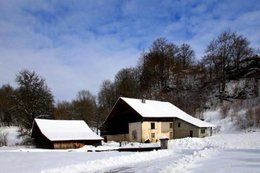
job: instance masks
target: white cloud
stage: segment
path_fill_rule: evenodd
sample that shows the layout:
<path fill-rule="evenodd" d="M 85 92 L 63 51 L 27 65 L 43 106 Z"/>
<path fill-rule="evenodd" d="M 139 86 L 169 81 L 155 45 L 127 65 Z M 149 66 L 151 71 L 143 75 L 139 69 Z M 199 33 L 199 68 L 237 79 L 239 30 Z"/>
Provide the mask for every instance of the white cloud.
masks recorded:
<path fill-rule="evenodd" d="M 0 85 L 8 83 L 14 85 L 15 74 L 24 69 L 34 70 L 46 79 L 48 85 L 54 93 L 56 100 L 70 100 L 74 98 L 79 90 L 87 89 L 96 95 L 103 80 L 108 79 L 113 80 L 114 76 L 120 69 L 136 65 L 143 49 L 147 49 L 157 37 L 165 37 L 170 41 L 179 44 L 186 42 L 190 44 L 196 52 L 197 56 L 201 57 L 208 43 L 220 33 L 228 29 L 244 35 L 251 41 L 254 47 L 259 47 L 260 40 L 259 11 L 259 3 L 255 5 L 248 3 L 244 7 L 235 1 L 179 1 L 165 1 L 158 3 L 158 1 L 113 1 L 109 3 L 102 1 L 91 2 L 87 1 L 47 1 L 10 1 L 0 1 Z"/>

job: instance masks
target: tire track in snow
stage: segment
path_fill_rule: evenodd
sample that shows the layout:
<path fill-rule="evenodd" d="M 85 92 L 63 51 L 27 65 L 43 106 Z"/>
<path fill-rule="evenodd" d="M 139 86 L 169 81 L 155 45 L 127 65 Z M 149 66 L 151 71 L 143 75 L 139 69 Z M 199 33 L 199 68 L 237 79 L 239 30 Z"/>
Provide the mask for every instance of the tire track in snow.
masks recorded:
<path fill-rule="evenodd" d="M 205 159 L 207 159 L 211 157 L 217 153 L 218 153 L 219 150 L 215 148 L 207 148 L 207 147 L 199 151 L 194 151 L 192 154 L 188 155 L 183 155 L 185 156 L 181 158 L 176 161 L 171 165 L 160 171 L 160 173 L 182 173 L 187 172 L 193 168 L 197 167 L 196 163 L 197 163 Z"/>
<path fill-rule="evenodd" d="M 166 167 L 172 164 L 173 160 L 176 160 L 181 158 L 182 156 L 183 158 L 183 153 L 175 152 L 167 150 L 169 151 L 167 152 L 172 152 L 172 154 L 171 155 L 163 156 L 165 157 L 156 158 L 152 160 L 141 162 L 125 165 L 121 167 L 111 168 L 101 171 L 94 173 L 158 173 L 161 169 Z M 185 151 L 185 154 L 190 154 L 194 151 Z"/>

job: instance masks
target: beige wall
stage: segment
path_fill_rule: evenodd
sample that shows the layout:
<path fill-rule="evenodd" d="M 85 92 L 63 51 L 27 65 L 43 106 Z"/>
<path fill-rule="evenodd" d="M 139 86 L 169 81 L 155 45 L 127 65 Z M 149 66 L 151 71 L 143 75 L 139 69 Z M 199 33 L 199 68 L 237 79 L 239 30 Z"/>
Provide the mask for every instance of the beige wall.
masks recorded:
<path fill-rule="evenodd" d="M 140 142 L 144 142 L 149 139 L 151 142 L 155 142 L 164 137 L 171 139 L 187 137 L 190 137 L 190 131 L 192 131 L 193 138 L 194 137 L 202 137 L 211 136 L 211 128 L 205 128 L 205 133 L 201 133 L 202 128 L 197 127 L 179 119 L 174 119 L 174 121 L 172 122 L 167 122 L 149 121 L 139 122 L 129 123 L 129 133 L 127 134 L 110 135 L 106 135 L 107 139 L 107 141 L 117 141 L 117 142 L 121 141 Z M 151 123 L 155 123 L 155 129 L 151 129 Z M 170 128 L 170 123 L 173 123 L 173 128 Z M 178 127 L 179 122 L 180 123 L 180 127 Z"/>
<path fill-rule="evenodd" d="M 161 138 L 165 137 L 170 138 L 170 134 L 172 134 L 173 130 L 174 129 L 170 128 L 170 123 L 173 123 L 171 122 L 164 122 L 150 121 L 146 121 L 142 123 L 142 142 L 143 142 L 149 139 L 151 142 L 155 142 L 159 140 Z M 153 123 L 155 124 L 155 128 L 153 129 L 151 129 L 151 123 Z"/>

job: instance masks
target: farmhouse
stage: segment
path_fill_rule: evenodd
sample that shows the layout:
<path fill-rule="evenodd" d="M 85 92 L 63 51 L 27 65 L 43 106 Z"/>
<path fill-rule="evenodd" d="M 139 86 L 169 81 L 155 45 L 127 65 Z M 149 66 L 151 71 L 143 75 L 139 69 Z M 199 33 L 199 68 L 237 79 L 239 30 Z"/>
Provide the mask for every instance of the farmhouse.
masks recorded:
<path fill-rule="evenodd" d="M 156 101 L 152 100 L 137 99 L 122 97 L 120 97 L 117 101 L 112 110 L 105 121 L 102 128 L 101 133 L 105 140 L 124 141 L 147 142 L 155 142 L 162 138 L 167 138 L 171 139 L 187 137 L 204 137 L 212 135 L 212 128 L 214 125 L 200 120 L 189 115 L 169 102 Z"/>
<path fill-rule="evenodd" d="M 35 119 L 33 125 L 31 137 L 34 138 L 35 143 L 36 147 L 43 148 L 56 149 L 60 149 L 79 148 L 85 145 L 95 145 L 93 146 L 101 145 L 102 138 L 94 133 L 83 120 L 55 120 L 39 119 Z"/>

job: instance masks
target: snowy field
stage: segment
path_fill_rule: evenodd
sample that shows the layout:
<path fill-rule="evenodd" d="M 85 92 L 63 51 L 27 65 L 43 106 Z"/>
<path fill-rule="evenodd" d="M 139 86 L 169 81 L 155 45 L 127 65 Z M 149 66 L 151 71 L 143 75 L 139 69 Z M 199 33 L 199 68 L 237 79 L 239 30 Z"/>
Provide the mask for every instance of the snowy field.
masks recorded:
<path fill-rule="evenodd" d="M 81 173 L 209 173 L 260 173 L 260 130 L 247 130 L 245 131 L 237 130 L 229 118 L 221 119 L 218 111 L 212 111 L 204 115 L 205 119 L 218 126 L 219 133 L 215 134 L 211 137 L 203 138 L 187 138 L 168 141 L 168 149 L 149 152 L 137 152 L 99 151 L 106 150 L 112 150 L 118 148 L 119 143 L 109 143 L 97 148 L 88 146 L 79 149 L 61 150 L 49 150 L 18 147 L 14 145 L 20 142 L 16 137 L 16 127 L 7 128 L 0 131 L 8 133 L 7 147 L 0 147 L 0 173 Z M 132 144 L 136 147 L 141 144 Z"/>
<path fill-rule="evenodd" d="M 215 173 L 260 173 L 260 131 L 258 131 L 222 133 L 206 138 L 187 138 L 168 141 L 169 149 L 149 152 L 119 152 L 115 151 L 99 152 L 86 152 L 92 148 L 86 147 L 81 149 L 71 150 L 54 150 L 32 149 L 13 147 L 0 147 L 0 172 L 7 173 L 61 173 L 86 173 L 90 172 L 111 173 L 121 172 L 128 173 L 132 172 L 139 173 L 147 172 L 148 173 L 197 173 L 204 173 L 208 172 Z M 113 143 L 103 147 L 104 150 L 108 148 L 112 149 L 117 147 L 117 144 Z"/>

